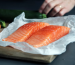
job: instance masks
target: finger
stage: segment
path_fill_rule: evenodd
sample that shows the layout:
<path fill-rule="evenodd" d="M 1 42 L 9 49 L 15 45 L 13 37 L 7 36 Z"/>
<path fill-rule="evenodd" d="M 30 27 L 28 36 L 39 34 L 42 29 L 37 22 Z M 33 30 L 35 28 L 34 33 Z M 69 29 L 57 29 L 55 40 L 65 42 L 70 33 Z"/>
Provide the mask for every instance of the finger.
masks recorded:
<path fill-rule="evenodd" d="M 47 3 L 48 3 L 52 0 L 45 0 L 41 6 L 39 10 L 40 13 L 42 13 L 43 9 L 46 7 Z"/>
<path fill-rule="evenodd" d="M 61 11 L 54 16 L 62 16 L 69 11 L 65 8 L 61 9 L 63 10 L 59 10 Z"/>
<path fill-rule="evenodd" d="M 74 5 L 75 7 L 74 1 L 69 0 L 71 1 L 68 2 L 68 6 L 67 4 L 66 7 L 64 8 L 66 8 L 68 12 L 73 9 Z"/>
<path fill-rule="evenodd" d="M 60 12 L 55 15 L 56 16 L 62 16 L 67 13 L 74 7 L 73 3 L 67 2 L 64 8 L 59 11 Z M 67 6 L 67 4 L 68 4 L 68 5 Z"/>
<path fill-rule="evenodd" d="M 49 14 L 49 16 L 55 16 L 61 9 L 61 7 L 60 6 L 56 6 Z"/>
<path fill-rule="evenodd" d="M 43 13 L 48 14 L 49 12 L 50 11 L 57 5 L 62 2 L 58 0 L 54 0 L 48 3 L 43 11 Z"/>
<path fill-rule="evenodd" d="M 49 14 L 49 16 L 55 16 L 60 10 L 66 6 L 67 1 L 65 2 L 63 2 L 56 6 L 54 8 Z"/>

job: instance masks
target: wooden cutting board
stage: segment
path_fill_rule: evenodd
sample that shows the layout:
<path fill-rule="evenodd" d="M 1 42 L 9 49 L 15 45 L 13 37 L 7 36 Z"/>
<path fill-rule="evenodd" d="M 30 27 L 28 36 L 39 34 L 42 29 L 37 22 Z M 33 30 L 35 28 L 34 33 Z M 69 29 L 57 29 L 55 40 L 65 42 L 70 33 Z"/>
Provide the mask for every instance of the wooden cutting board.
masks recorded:
<path fill-rule="evenodd" d="M 51 63 L 56 57 L 56 55 L 47 55 L 33 54 L 27 53 L 20 50 L 9 47 L 4 47 L 0 46 L 0 56 L 3 57 L 16 59 L 23 60 L 27 60 L 34 61 L 47 63 Z M 4 29 L 3 27 L 1 30 L 0 28 L 0 32 Z M 10 23 L 7 23 L 7 27 L 8 25 Z"/>

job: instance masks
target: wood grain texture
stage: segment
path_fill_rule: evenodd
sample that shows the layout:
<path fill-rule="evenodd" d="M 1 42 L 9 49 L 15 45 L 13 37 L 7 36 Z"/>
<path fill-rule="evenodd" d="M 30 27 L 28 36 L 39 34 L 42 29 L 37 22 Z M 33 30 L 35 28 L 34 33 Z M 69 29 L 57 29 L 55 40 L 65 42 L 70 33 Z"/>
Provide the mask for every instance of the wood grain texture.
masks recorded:
<path fill-rule="evenodd" d="M 52 62 L 55 58 L 57 56 L 51 55 L 46 55 L 34 54 L 26 53 L 16 49 L 8 47 L 4 47 L 0 46 L 0 56 L 2 57 L 3 56 L 4 57 L 17 59 L 24 60 L 28 60 L 35 61 L 48 63 Z"/>

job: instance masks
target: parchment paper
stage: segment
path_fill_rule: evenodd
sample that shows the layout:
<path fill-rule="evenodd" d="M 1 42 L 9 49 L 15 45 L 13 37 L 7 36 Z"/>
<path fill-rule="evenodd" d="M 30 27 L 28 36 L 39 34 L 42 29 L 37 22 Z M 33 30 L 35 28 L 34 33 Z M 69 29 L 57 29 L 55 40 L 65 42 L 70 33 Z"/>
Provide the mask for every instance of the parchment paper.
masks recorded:
<path fill-rule="evenodd" d="M 4 47 L 8 46 L 12 46 L 14 48 L 21 50 L 21 51 L 33 54 L 49 55 L 59 55 L 65 52 L 66 50 L 66 46 L 71 43 L 75 41 L 75 15 L 66 16 L 62 17 L 53 17 L 42 19 L 27 19 L 25 18 L 25 14 L 23 11 L 23 13 L 16 17 L 15 17 L 13 22 L 9 24 L 7 28 L 4 29 L 0 34 L 0 46 L 4 46 Z M 24 42 L 20 42 L 14 43 L 10 42 L 2 41 L 2 39 L 7 37 L 15 31 L 21 26 L 29 22 L 36 22 L 34 21 L 41 22 L 46 22 L 50 24 L 51 25 L 57 25 L 66 26 L 70 28 L 71 28 L 69 34 L 67 34 L 67 35 L 52 43 L 46 46 L 41 47 L 39 48 L 35 48 L 28 44 L 29 43 Z"/>

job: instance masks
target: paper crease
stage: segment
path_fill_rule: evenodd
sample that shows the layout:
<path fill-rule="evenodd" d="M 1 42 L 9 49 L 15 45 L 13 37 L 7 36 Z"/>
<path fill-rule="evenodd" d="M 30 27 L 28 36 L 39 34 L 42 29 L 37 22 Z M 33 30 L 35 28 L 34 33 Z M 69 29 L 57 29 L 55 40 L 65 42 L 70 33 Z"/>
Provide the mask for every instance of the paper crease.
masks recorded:
<path fill-rule="evenodd" d="M 20 16 L 15 17 L 13 22 L 8 25 L 8 27 L 3 30 L 0 34 L 0 46 L 5 46 L 3 47 L 7 46 L 11 46 L 24 52 L 35 54 L 50 55 L 58 55 L 64 53 L 66 50 L 66 46 L 71 43 L 75 41 L 75 15 L 66 16 L 60 17 L 53 17 L 42 19 L 26 19 L 25 17 L 25 13 L 24 12 L 19 15 Z M 36 22 L 34 21 L 42 22 L 46 22 L 50 24 L 51 25 L 57 25 L 66 26 L 71 28 L 70 33 L 56 41 L 46 46 L 41 47 L 39 48 L 35 48 L 29 45 L 28 43 L 24 42 L 20 42 L 14 43 L 10 42 L 2 41 L 3 38 L 5 38 L 11 34 L 15 31 L 21 26 L 29 22 Z"/>

